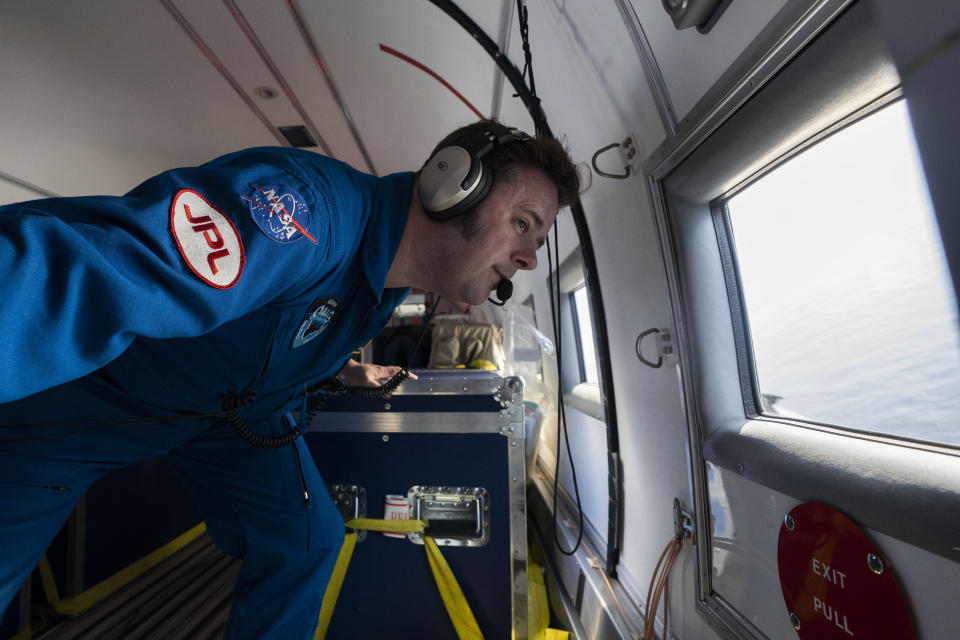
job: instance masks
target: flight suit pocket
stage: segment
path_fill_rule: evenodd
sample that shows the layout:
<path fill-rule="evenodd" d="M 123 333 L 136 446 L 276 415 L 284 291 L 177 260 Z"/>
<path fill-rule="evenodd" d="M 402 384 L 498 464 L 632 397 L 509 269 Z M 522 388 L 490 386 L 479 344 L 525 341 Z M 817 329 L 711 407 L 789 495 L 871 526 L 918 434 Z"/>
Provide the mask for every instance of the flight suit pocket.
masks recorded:
<path fill-rule="evenodd" d="M 68 474 L 53 468 L 49 461 L 35 459 L 28 456 L 18 456 L 0 453 L 0 520 L 9 521 L 23 521 L 46 515 L 50 510 L 72 502 L 75 498 L 74 486 L 77 480 Z"/>
<path fill-rule="evenodd" d="M 296 459 L 294 464 L 298 485 L 303 491 L 300 505 L 306 512 L 308 531 L 307 544 L 309 551 L 320 551 L 339 548 L 342 543 L 344 532 L 343 519 L 330 497 L 324 481 L 317 470 L 313 459 L 302 436 L 294 444 Z"/>

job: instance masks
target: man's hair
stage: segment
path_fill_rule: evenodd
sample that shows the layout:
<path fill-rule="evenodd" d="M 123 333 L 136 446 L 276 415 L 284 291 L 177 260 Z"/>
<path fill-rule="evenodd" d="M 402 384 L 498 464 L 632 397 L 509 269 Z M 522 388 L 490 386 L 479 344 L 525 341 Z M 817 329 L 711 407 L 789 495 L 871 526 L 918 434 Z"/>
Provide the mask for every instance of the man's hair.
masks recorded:
<path fill-rule="evenodd" d="M 496 145 L 483 157 L 483 161 L 492 174 L 491 191 L 500 180 L 510 179 L 512 173 L 523 166 L 541 170 L 555 186 L 557 190 L 559 207 L 570 206 L 578 197 L 580 184 L 579 173 L 563 145 L 554 138 L 536 137 L 528 140 L 516 141 Z M 462 145 L 495 122 L 488 120 L 481 120 L 455 130 L 440 141 L 431 153 L 430 158 L 444 147 Z M 464 214 L 453 219 L 468 238 L 476 233 L 474 208 Z"/>

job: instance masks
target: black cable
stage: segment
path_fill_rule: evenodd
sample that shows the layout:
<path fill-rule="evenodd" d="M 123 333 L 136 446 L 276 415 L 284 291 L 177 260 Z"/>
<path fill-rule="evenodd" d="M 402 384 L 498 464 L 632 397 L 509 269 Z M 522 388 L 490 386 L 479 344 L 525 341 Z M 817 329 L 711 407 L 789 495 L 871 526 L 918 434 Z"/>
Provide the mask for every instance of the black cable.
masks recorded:
<path fill-rule="evenodd" d="M 223 401 L 224 416 L 213 424 L 226 424 L 232 428 L 240 438 L 249 444 L 257 448 L 266 449 L 279 448 L 293 443 L 300 435 L 300 430 L 292 428 L 286 433 L 277 436 L 260 434 L 255 432 L 246 424 L 246 420 L 238 414 L 238 409 L 250 406 L 256 398 L 256 391 L 249 391 L 239 394 L 228 394 Z"/>
<path fill-rule="evenodd" d="M 403 369 L 393 376 L 385 383 L 378 387 L 349 386 L 345 386 L 346 392 L 352 395 L 357 395 L 368 398 L 382 398 L 393 393 L 401 383 L 407 379 L 410 374 L 407 365 Z M 441 299 L 439 295 L 437 298 L 423 326 L 423 328 L 412 352 L 407 363 L 414 361 Z"/>
<path fill-rule="evenodd" d="M 551 243 L 547 242 L 548 268 L 552 281 L 549 286 L 551 315 L 556 342 L 558 377 L 558 415 L 556 451 L 556 461 L 554 473 L 552 528 L 555 545 L 560 552 L 568 556 L 574 555 L 582 542 L 584 530 L 584 517 L 574 462 L 569 441 L 569 433 L 566 427 L 565 409 L 563 397 L 561 313 L 559 278 L 559 246 L 557 224 L 554 223 L 554 232 L 553 251 L 556 255 L 557 263 L 557 272 L 554 280 L 553 261 L 551 254 Z M 561 448 L 560 438 L 563 433 L 570 464 L 578 514 L 578 536 L 574 547 L 569 551 L 563 548 L 558 535 L 557 525 Z"/>
<path fill-rule="evenodd" d="M 353 395 L 371 399 L 383 398 L 393 393 L 410 375 L 409 368 L 405 366 L 385 383 L 377 387 L 371 387 L 346 385 L 335 376 L 322 381 L 307 391 L 308 395 L 305 424 L 309 423 L 324 406 L 326 395 Z M 441 298 L 438 296 L 424 324 L 420 335 L 410 356 L 408 362 L 414 361 L 438 306 Z"/>
<path fill-rule="evenodd" d="M 401 383 L 405 381 L 410 375 L 409 370 L 405 367 L 391 377 L 388 381 L 377 387 L 355 386 L 346 386 L 346 392 L 351 395 L 359 396 L 364 398 L 377 399 L 383 398 L 393 393 Z"/>
<path fill-rule="evenodd" d="M 528 94 L 529 98 L 528 107 L 534 121 L 535 133 L 538 137 L 546 137 L 550 135 L 545 116 L 540 105 L 540 100 L 536 93 L 536 89 L 532 63 L 532 53 L 530 48 L 529 39 L 528 11 L 525 0 L 517 0 L 517 4 L 519 27 L 524 54 L 524 68 L 521 74 L 521 80 L 526 77 L 529 90 Z M 514 94 L 518 98 L 521 94 Z M 531 104 L 535 105 L 535 108 L 531 108 Z"/>
<path fill-rule="evenodd" d="M 382 398 L 393 393 L 410 375 L 408 368 L 404 367 L 383 384 L 377 387 L 345 385 L 335 376 L 324 380 L 310 390 L 306 390 L 304 426 L 324 407 L 327 395 L 350 395 L 373 399 Z M 228 424 L 246 442 L 257 448 L 279 448 L 293 443 L 301 434 L 301 430 L 291 427 L 288 432 L 277 436 L 258 434 L 248 427 L 245 420 L 238 413 L 238 409 L 248 406 L 255 400 L 256 392 L 251 391 L 238 395 L 228 395 L 223 402 L 224 416 L 218 422 Z M 439 302 L 438 297 L 420 335 L 410 359 L 412 361 L 416 354 Z"/>
<path fill-rule="evenodd" d="M 562 339 L 560 321 L 560 307 L 559 272 L 550 290 L 551 296 L 551 313 L 556 341 L 558 374 L 558 426 L 553 498 L 553 535 L 555 544 L 561 553 L 570 556 L 576 553 L 582 541 L 584 530 L 584 518 L 575 466 L 571 450 L 566 422 L 562 383 Z M 568 551 L 564 549 L 557 534 L 557 521 L 561 448 L 560 450 L 560 436 L 563 432 L 567 452 L 570 463 L 579 522 L 577 541 L 572 550 Z M 530 101 L 527 103 L 534 121 L 536 136 L 552 137 L 536 91 L 529 38 L 528 12 L 525 0 L 517 0 L 519 28 L 523 46 L 525 64 L 521 79 L 524 75 L 528 80 Z M 558 223 L 554 222 L 554 250 L 557 260 L 557 268 L 559 271 L 559 256 Z M 553 270 L 550 246 L 548 242 L 548 266 L 552 278 Z M 552 295 L 555 287 L 557 296 Z"/>

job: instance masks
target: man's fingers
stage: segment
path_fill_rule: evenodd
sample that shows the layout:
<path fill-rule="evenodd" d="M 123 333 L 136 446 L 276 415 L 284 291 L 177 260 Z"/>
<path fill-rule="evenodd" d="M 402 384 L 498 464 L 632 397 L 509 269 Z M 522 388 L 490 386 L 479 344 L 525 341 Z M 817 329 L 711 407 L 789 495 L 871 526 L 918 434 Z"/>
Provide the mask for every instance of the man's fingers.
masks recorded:
<path fill-rule="evenodd" d="M 381 386 L 390 380 L 396 375 L 403 370 L 403 367 L 397 366 L 388 366 L 370 365 L 365 371 L 365 381 L 367 386 Z M 410 379 L 418 379 L 418 375 L 408 371 Z"/>

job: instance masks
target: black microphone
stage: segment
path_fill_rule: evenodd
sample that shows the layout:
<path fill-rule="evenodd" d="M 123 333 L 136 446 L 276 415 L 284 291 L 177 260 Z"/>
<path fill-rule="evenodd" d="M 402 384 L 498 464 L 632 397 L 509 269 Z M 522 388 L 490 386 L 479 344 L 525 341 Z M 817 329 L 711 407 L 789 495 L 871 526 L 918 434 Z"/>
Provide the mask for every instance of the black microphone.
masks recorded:
<path fill-rule="evenodd" d="M 512 282 L 508 279 L 502 278 L 498 284 L 496 290 L 496 295 L 499 300 L 498 302 L 488 297 L 488 301 L 498 306 L 503 306 L 508 299 L 512 296 L 513 288 Z"/>

